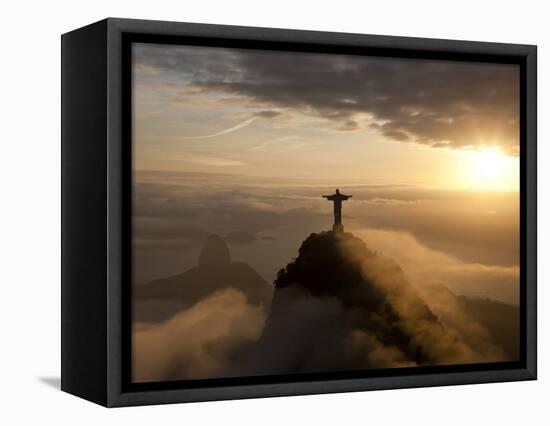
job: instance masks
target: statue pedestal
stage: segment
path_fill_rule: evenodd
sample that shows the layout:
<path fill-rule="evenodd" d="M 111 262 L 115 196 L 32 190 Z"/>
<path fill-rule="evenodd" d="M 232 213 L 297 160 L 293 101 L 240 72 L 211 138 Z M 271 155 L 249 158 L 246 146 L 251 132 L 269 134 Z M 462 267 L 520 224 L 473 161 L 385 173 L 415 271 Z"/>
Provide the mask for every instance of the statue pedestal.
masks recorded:
<path fill-rule="evenodd" d="M 333 229 L 332 227 L 333 232 L 344 232 L 344 229 L 343 224 L 340 223 L 336 224 L 337 223 L 333 224 Z"/>

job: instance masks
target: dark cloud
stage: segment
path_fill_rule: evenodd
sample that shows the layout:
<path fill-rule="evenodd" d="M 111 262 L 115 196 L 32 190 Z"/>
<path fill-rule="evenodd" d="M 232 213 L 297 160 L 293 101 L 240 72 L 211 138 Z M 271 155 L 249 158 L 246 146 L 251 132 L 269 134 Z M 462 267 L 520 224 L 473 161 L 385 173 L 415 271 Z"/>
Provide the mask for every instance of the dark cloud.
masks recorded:
<path fill-rule="evenodd" d="M 311 109 L 323 117 L 346 123 L 363 113 L 371 114 L 377 122 L 382 133 L 398 140 L 410 140 L 431 145 L 449 146 L 453 148 L 494 144 L 503 145 L 510 151 L 516 151 L 519 135 L 519 70 L 517 66 L 472 63 L 374 58 L 304 54 L 255 52 L 242 55 L 240 61 L 245 75 L 237 81 L 212 81 L 198 83 L 203 87 L 250 96 L 258 100 L 276 105 L 301 109 Z"/>
<path fill-rule="evenodd" d="M 175 71 L 185 78 L 191 78 L 196 81 L 206 81 L 217 78 L 221 75 L 230 76 L 239 76 L 238 62 L 240 53 L 232 49 L 210 48 L 187 46 L 135 43 L 133 47 L 133 59 L 136 71 L 150 76 L 153 72 Z"/>
<path fill-rule="evenodd" d="M 135 58 L 137 63 L 151 66 L 168 73 L 182 73 L 195 88 L 206 92 L 217 91 L 250 98 L 262 104 L 294 109 L 314 114 L 339 123 L 336 127 L 342 130 L 352 130 L 361 123 L 371 125 L 387 137 L 400 141 L 412 141 L 436 147 L 458 148 L 500 145 L 509 153 L 517 153 L 519 136 L 519 67 L 513 65 L 482 63 L 407 59 L 249 50 L 171 46 L 153 47 L 149 45 L 136 48 Z"/>
<path fill-rule="evenodd" d="M 264 111 L 260 111 L 253 113 L 253 115 L 261 118 L 265 118 L 269 119 L 270 118 L 274 118 L 281 115 L 283 113 L 282 112 L 274 110 L 262 110 Z"/>
<path fill-rule="evenodd" d="M 360 127 L 356 120 L 348 119 L 339 127 L 335 130 L 344 131 L 354 131 L 359 129 Z"/>

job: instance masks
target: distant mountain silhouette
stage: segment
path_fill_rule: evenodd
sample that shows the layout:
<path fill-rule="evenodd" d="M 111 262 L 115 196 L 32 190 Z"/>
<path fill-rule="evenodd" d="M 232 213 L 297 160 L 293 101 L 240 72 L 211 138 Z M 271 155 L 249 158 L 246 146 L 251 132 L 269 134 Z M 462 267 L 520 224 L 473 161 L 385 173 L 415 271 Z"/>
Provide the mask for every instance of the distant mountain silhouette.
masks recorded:
<path fill-rule="evenodd" d="M 198 262 L 199 266 L 226 265 L 231 263 L 231 258 L 228 246 L 222 238 L 215 234 L 211 234 L 206 240 L 200 253 Z"/>
<path fill-rule="evenodd" d="M 206 240 L 199 256 L 198 265 L 184 272 L 171 277 L 155 280 L 147 284 L 135 286 L 133 290 L 134 308 L 134 320 L 146 322 L 157 322 L 169 318 L 181 310 L 189 307 L 214 292 L 228 288 L 233 288 L 243 292 L 250 303 L 270 305 L 274 287 L 269 284 L 252 268 L 248 264 L 241 262 L 232 262 L 229 250 L 224 240 L 217 235 L 210 235 Z"/>

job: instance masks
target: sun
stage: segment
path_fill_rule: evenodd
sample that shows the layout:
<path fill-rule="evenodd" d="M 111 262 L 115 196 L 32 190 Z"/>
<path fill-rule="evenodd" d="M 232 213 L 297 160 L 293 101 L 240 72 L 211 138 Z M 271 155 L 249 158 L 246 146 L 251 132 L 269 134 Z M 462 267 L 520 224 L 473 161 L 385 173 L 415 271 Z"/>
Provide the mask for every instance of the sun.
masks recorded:
<path fill-rule="evenodd" d="M 474 153 L 472 157 L 474 172 L 480 180 L 492 180 L 494 181 L 502 178 L 506 171 L 506 157 L 502 155 L 497 151 L 481 151 Z"/>
<path fill-rule="evenodd" d="M 460 167 L 461 180 L 466 187 L 479 190 L 517 190 L 519 186 L 519 158 L 503 154 L 497 147 L 496 149 L 476 150 L 465 150 L 461 152 L 462 162 L 462 167 Z"/>

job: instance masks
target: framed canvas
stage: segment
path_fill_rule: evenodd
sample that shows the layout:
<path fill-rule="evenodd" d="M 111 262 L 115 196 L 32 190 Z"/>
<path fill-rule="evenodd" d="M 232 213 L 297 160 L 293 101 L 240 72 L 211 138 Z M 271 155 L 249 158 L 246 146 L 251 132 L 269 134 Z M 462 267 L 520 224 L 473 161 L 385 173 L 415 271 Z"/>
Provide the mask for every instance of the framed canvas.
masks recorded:
<path fill-rule="evenodd" d="M 133 20 L 109 18 L 62 36 L 62 390 L 106 406 L 120 406 L 536 379 L 536 46 Z"/>

